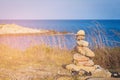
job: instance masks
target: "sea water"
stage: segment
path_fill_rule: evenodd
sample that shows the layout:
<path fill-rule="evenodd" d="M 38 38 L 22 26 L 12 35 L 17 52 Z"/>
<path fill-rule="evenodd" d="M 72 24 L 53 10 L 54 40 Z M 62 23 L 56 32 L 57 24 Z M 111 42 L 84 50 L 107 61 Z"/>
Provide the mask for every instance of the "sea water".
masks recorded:
<path fill-rule="evenodd" d="M 62 32 L 66 31 L 65 32 L 75 33 L 80 30 L 85 30 L 86 34 L 86 40 L 90 43 L 90 47 L 99 46 L 104 46 L 115 47 L 120 46 L 120 20 L 0 20 L 0 24 L 16 24 L 22 26 L 31 28 L 36 29 L 57 30 L 56 31 Z M 37 45 L 43 43 L 52 46 L 59 46 L 60 48 L 64 48 L 73 49 L 76 44 L 75 41 L 75 36 L 73 35 L 53 35 L 55 36 L 47 35 L 49 36 L 45 35 L 25 35 L 21 36 L 0 36 L 0 44 L 6 44 L 12 47 L 16 48 L 25 49 L 32 45 Z"/>

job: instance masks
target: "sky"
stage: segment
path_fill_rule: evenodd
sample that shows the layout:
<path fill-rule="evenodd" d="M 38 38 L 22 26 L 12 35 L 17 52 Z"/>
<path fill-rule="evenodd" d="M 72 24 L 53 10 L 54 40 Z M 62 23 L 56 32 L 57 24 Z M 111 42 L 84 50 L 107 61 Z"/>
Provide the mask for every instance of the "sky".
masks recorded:
<path fill-rule="evenodd" d="M 0 19 L 120 19 L 120 0 L 0 0 Z"/>

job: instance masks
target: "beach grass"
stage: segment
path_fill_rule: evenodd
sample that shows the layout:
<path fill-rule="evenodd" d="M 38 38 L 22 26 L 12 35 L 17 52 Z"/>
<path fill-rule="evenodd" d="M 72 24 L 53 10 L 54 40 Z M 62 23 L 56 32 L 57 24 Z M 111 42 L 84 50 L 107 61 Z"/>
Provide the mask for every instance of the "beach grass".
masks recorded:
<path fill-rule="evenodd" d="M 119 71 L 120 73 L 120 47 L 109 48 L 108 47 L 104 48 L 94 49 L 94 51 L 96 55 L 94 59 L 95 64 L 98 64 L 107 69 L 114 70 L 115 71 Z"/>
<path fill-rule="evenodd" d="M 32 73 L 32 76 L 35 75 L 41 75 L 45 76 L 44 78 L 50 75 L 53 75 L 53 78 L 57 73 L 61 73 L 61 71 L 65 71 L 65 72 L 68 70 L 64 70 L 62 67 L 63 64 L 67 64 L 71 63 L 72 59 L 72 55 L 69 50 L 67 50 L 56 48 L 52 48 L 44 44 L 42 45 L 38 45 L 29 47 L 29 48 L 24 51 L 19 50 L 17 49 L 13 49 L 5 45 L 0 45 L 0 74 L 3 76 L 0 76 L 0 79 L 4 77 L 5 78 L 16 78 L 21 76 L 21 79 L 23 74 L 26 75 L 28 75 L 28 78 L 29 76 L 30 78 Z M 27 80 L 26 77 L 25 79 Z M 18 74 L 19 72 L 19 76 Z M 33 78 L 35 77 L 33 77 L 31 77 Z M 37 79 L 37 77 L 34 78 L 36 78 Z M 38 80 L 39 78 L 38 76 L 38 78 Z M 34 72 L 35 71 L 37 72 Z"/>
<path fill-rule="evenodd" d="M 18 49 L 14 49 L 6 45 L 2 45 L 1 43 L 0 48 L 0 76 L 1 74 L 0 79 L 4 79 L 8 80 L 12 78 L 17 78 L 21 76 L 22 78 L 23 76 L 23 74 L 28 76 L 29 77 L 39 75 L 44 75 L 42 76 L 45 78 L 38 77 L 32 77 L 33 79 L 34 80 L 44 80 L 44 78 L 47 80 L 54 80 L 55 76 L 58 74 L 63 74 L 63 72 L 66 76 L 70 72 L 62 68 L 62 65 L 67 64 L 73 63 L 72 62 L 72 51 L 65 49 L 61 49 L 57 47 L 51 47 L 47 45 L 43 44 L 34 46 L 30 46 L 29 48 L 24 51 L 22 51 Z M 105 48 L 97 49 L 97 48 L 92 51 L 94 51 L 96 55 L 94 59 L 95 64 L 97 64 L 103 67 L 112 71 L 120 71 L 119 67 L 120 65 L 120 56 L 119 51 L 120 53 L 120 47 L 115 47 L 117 48 Z M 26 80 L 27 80 L 25 76 L 24 76 Z M 19 72 L 19 76 L 18 74 Z M 51 76 L 48 76 L 49 75 Z M 46 77 L 47 76 L 49 77 Z"/>

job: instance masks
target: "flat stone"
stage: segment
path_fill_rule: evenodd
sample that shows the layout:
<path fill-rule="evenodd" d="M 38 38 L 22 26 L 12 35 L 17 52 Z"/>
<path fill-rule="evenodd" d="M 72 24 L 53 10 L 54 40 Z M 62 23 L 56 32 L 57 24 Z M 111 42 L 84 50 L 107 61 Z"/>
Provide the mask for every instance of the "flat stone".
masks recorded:
<path fill-rule="evenodd" d="M 88 62 L 83 65 L 86 66 L 93 66 L 94 64 L 95 63 L 91 60 L 88 61 Z"/>
<path fill-rule="evenodd" d="M 89 66 L 90 67 L 94 65 L 94 62 L 91 60 L 87 61 L 74 61 L 75 64 L 79 66 Z"/>
<path fill-rule="evenodd" d="M 70 65 L 66 65 L 66 69 L 71 70 L 72 70 L 77 66 L 74 64 L 68 64 Z"/>
<path fill-rule="evenodd" d="M 89 48 L 85 47 L 81 47 L 77 46 L 75 49 L 77 52 L 83 55 L 90 57 L 95 57 L 94 51 L 93 53 Z"/>
<path fill-rule="evenodd" d="M 85 55 L 86 53 L 83 49 L 83 47 L 76 46 L 75 49 L 75 51 L 82 55 Z"/>
<path fill-rule="evenodd" d="M 85 36 L 76 36 L 76 40 L 78 41 L 86 39 L 85 38 Z"/>
<path fill-rule="evenodd" d="M 93 72 L 92 73 L 92 77 L 96 77 L 107 78 L 111 77 L 111 73 L 107 70 L 103 69 L 97 69 Z"/>
<path fill-rule="evenodd" d="M 88 47 L 89 43 L 87 41 L 81 40 L 79 41 L 77 41 L 77 45 L 81 47 Z"/>
<path fill-rule="evenodd" d="M 76 35 L 86 36 L 85 35 L 85 31 L 83 30 L 79 30 Z"/>
<path fill-rule="evenodd" d="M 87 53 L 85 55 L 89 57 L 95 57 L 95 55 L 93 51 L 86 47 L 84 47 L 84 51 Z"/>
<path fill-rule="evenodd" d="M 78 66 L 83 66 L 89 61 L 78 61 L 74 60 L 74 64 Z"/>
<path fill-rule="evenodd" d="M 94 66 L 90 67 L 84 66 L 77 66 L 76 69 L 77 71 L 78 69 L 81 70 L 82 69 L 88 72 L 92 72 L 96 69 L 95 68 Z"/>
<path fill-rule="evenodd" d="M 88 61 L 89 59 L 89 58 L 78 53 L 76 53 L 73 55 L 73 59 L 77 61 Z"/>
<path fill-rule="evenodd" d="M 82 69 L 83 70 L 88 71 L 86 72 L 91 72 L 95 71 L 95 67 L 94 66 L 90 67 L 84 66 L 78 66 L 74 64 L 70 64 L 66 66 L 66 69 L 70 70 L 79 71 Z"/>

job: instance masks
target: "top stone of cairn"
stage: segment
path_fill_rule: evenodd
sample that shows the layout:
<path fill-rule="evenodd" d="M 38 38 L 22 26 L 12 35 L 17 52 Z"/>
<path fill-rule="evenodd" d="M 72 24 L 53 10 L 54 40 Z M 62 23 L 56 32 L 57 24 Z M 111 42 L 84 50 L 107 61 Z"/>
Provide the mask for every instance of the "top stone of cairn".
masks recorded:
<path fill-rule="evenodd" d="M 79 36 L 85 36 L 85 31 L 83 30 L 79 30 L 76 35 Z"/>

